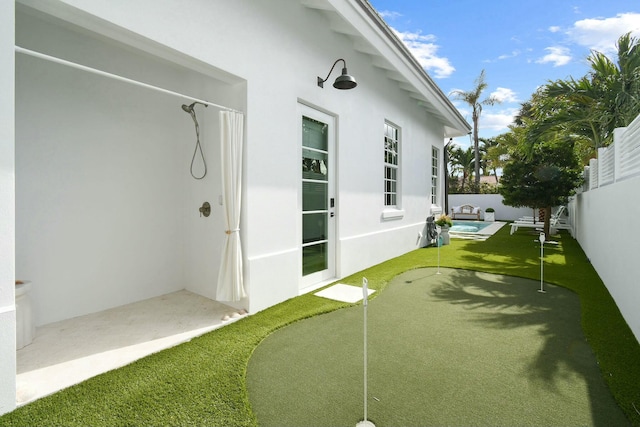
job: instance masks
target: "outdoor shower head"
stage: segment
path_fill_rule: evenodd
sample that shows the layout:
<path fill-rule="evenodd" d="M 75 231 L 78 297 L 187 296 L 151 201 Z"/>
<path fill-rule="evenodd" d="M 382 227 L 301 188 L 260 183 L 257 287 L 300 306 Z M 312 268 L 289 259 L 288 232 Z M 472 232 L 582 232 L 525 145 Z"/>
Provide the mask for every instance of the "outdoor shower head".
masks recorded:
<path fill-rule="evenodd" d="M 208 107 L 209 106 L 200 102 L 193 102 L 192 104 L 188 105 L 184 104 L 181 106 L 184 111 L 190 114 L 194 114 L 194 108 L 195 104 L 200 104 L 206 106 L 204 107 Z"/>
<path fill-rule="evenodd" d="M 201 104 L 208 108 L 208 105 L 204 103 L 196 101 L 189 105 L 183 104 L 182 103 L 181 107 L 185 112 L 189 113 L 193 121 L 195 126 L 196 138 L 196 145 L 192 159 L 190 171 L 193 178 L 198 180 L 204 178 L 207 173 L 207 168 L 204 156 L 200 142 L 200 134 L 198 121 L 196 115 L 195 109 L 194 108 L 195 104 Z M 195 158 L 198 151 L 199 151 L 201 156 L 204 169 L 204 173 L 200 176 L 196 176 L 193 171 Z"/>

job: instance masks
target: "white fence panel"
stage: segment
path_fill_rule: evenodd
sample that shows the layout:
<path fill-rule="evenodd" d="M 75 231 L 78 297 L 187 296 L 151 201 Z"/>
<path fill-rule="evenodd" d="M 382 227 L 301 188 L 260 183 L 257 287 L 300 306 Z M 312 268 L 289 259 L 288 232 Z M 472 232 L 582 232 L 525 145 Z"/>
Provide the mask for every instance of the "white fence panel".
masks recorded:
<path fill-rule="evenodd" d="M 626 129 L 619 141 L 614 141 L 620 151 L 619 155 L 620 167 L 617 179 L 625 179 L 633 176 L 640 175 L 640 116 L 638 116 Z"/>
<path fill-rule="evenodd" d="M 589 170 L 589 166 L 584 166 L 584 169 L 582 174 L 584 179 L 584 181 L 582 186 L 583 187 L 578 189 L 578 192 L 582 192 L 587 191 L 590 189 L 590 184 L 589 180 L 590 176 Z"/>
<path fill-rule="evenodd" d="M 604 148 L 600 148 L 598 151 L 599 155 L 598 162 L 599 175 L 598 179 L 600 187 L 606 185 L 613 183 L 615 180 L 615 146 L 613 143 L 611 146 Z"/>
<path fill-rule="evenodd" d="M 574 213 L 574 234 L 583 249 L 615 300 L 621 312 L 637 338 L 640 340 L 640 311 L 637 306 L 640 296 L 640 289 L 635 278 L 640 277 L 640 265 L 637 261 L 637 243 L 640 239 L 640 229 L 636 226 L 637 216 L 640 211 L 640 126 L 640 115 L 627 127 L 614 130 L 614 143 L 605 149 L 599 150 L 599 160 L 592 159 L 589 166 L 585 168 L 585 181 L 582 192 L 578 194 L 569 207 Z M 610 216 L 612 212 L 619 213 L 613 227 L 604 227 L 603 218 Z M 598 191 L 587 191 L 599 187 Z"/>
<path fill-rule="evenodd" d="M 517 208 L 504 205 L 502 195 L 498 194 L 449 194 L 449 216 L 453 207 L 468 204 L 481 208 L 481 215 L 484 220 L 484 211 L 490 207 L 494 209 L 495 213 L 495 220 L 502 221 L 513 221 L 521 217 L 534 215 L 537 212 L 529 208 Z"/>
<path fill-rule="evenodd" d="M 599 166 L 598 163 L 598 159 L 590 159 L 589 166 L 589 182 L 590 184 L 589 189 L 595 189 L 599 187 L 598 177 L 599 173 L 598 170 Z"/>

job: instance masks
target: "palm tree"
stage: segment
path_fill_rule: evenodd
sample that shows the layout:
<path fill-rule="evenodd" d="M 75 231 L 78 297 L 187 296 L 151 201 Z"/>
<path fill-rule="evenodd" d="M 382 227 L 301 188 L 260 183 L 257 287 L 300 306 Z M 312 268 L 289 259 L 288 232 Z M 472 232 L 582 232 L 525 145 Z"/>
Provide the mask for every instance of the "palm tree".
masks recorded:
<path fill-rule="evenodd" d="M 536 139 L 545 134 L 559 131 L 588 138 L 596 149 L 604 145 L 609 136 L 607 129 L 612 120 L 611 116 L 606 109 L 602 108 L 602 100 L 605 95 L 598 87 L 594 86 L 590 78 L 584 77 L 577 80 L 571 77 L 567 80 L 559 80 L 549 83 L 543 87 L 537 100 L 537 109 L 530 138 Z"/>
<path fill-rule="evenodd" d="M 640 112 L 640 41 L 627 33 L 619 38 L 617 44 L 617 53 L 618 63 L 616 64 L 603 54 L 594 50 L 588 59 L 592 70 L 591 74 L 594 85 L 601 86 L 601 90 L 608 95 L 605 99 L 611 114 L 612 122 L 609 124 L 611 128 L 627 126 Z"/>
<path fill-rule="evenodd" d="M 482 92 L 486 89 L 488 85 L 485 81 L 485 70 L 483 69 L 478 77 L 475 81 L 475 87 L 469 91 L 455 90 L 450 93 L 456 98 L 463 101 L 472 107 L 473 137 L 475 160 L 475 182 L 477 187 L 479 187 L 480 177 L 480 156 L 478 132 L 479 128 L 478 127 L 479 121 L 482 111 L 483 105 L 493 105 L 500 102 L 500 100 L 494 96 L 490 96 L 481 101 Z"/>

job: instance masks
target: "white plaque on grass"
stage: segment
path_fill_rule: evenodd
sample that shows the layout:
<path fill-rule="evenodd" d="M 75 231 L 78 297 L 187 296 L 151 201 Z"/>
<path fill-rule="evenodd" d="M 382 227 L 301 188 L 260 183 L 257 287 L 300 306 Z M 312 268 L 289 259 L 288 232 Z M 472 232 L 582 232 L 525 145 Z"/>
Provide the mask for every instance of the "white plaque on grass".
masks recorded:
<path fill-rule="evenodd" d="M 363 299 L 363 291 L 362 287 L 343 284 L 337 284 L 314 294 L 317 296 L 348 303 L 355 303 Z M 376 291 L 374 290 L 368 289 L 368 295 L 370 295 Z"/>

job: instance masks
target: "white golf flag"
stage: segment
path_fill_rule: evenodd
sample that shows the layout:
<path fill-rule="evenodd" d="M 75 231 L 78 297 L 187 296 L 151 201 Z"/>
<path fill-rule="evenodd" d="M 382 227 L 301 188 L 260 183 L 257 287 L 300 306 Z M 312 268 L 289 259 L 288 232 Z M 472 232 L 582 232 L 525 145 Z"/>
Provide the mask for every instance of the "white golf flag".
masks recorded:
<path fill-rule="evenodd" d="M 362 283 L 363 299 L 363 304 L 366 306 L 368 303 L 368 289 L 367 284 L 368 286 L 368 281 L 367 279 L 363 277 Z"/>

